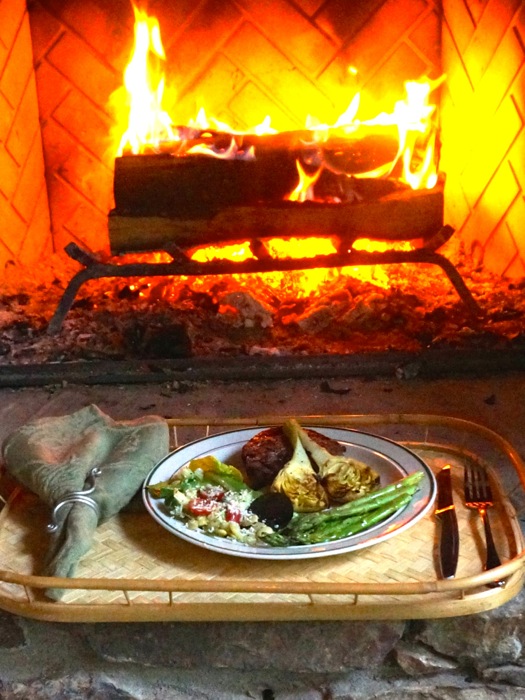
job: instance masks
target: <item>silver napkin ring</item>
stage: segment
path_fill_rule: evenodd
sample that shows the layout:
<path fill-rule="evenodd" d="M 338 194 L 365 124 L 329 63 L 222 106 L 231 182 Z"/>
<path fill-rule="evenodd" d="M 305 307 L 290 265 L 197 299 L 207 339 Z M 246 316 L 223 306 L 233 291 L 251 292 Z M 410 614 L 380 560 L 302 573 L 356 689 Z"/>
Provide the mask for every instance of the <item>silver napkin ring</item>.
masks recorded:
<path fill-rule="evenodd" d="M 73 491 L 65 496 L 54 507 L 52 514 L 51 521 L 47 526 L 48 532 L 55 532 L 58 528 L 56 516 L 59 510 L 66 504 L 81 503 L 92 508 L 98 517 L 100 512 L 98 504 L 89 496 L 95 489 L 95 480 L 102 472 L 98 467 L 94 467 L 89 473 L 86 479 L 89 488 L 79 491 Z"/>

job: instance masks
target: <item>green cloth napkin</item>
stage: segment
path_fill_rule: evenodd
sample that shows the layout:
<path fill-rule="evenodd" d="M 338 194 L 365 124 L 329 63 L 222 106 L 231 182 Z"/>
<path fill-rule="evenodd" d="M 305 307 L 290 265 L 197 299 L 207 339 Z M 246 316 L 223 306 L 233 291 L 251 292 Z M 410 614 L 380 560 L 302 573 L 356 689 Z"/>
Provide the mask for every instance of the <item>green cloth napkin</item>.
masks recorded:
<path fill-rule="evenodd" d="M 98 468 L 101 473 L 95 480 L 95 488 L 89 496 L 98 506 L 98 514 L 92 506 L 77 502 L 64 504 L 56 512 L 56 530 L 51 535 L 44 576 L 72 577 L 80 558 L 90 550 L 96 526 L 116 514 L 129 503 L 154 465 L 169 452 L 169 435 L 167 423 L 159 416 L 148 416 L 130 421 L 114 421 L 93 404 L 69 415 L 36 419 L 10 434 L 2 444 L 2 453 L 6 469 L 21 483 L 36 494 L 50 506 L 50 521 L 53 508 L 73 492 L 85 490 L 89 486 L 91 470 Z M 64 589 L 46 590 L 47 597 L 58 600 L 64 595 Z"/>

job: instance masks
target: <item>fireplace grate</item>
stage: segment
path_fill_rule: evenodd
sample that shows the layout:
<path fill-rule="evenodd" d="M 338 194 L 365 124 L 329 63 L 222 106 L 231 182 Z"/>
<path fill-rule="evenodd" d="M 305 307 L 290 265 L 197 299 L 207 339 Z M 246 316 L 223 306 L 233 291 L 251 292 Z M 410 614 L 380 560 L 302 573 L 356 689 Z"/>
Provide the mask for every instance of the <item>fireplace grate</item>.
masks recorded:
<path fill-rule="evenodd" d="M 444 226 L 434 237 L 425 242 L 423 247 L 407 251 L 391 250 L 380 252 L 372 252 L 353 250 L 323 256 L 315 258 L 280 259 L 264 256 L 260 258 L 238 262 L 219 260 L 199 262 L 190 259 L 183 249 L 173 246 L 166 246 L 165 251 L 173 257 L 171 262 L 148 263 L 144 262 L 121 264 L 114 262 L 102 262 L 73 242 L 65 248 L 66 253 L 85 267 L 72 277 L 48 325 L 48 334 L 53 335 L 59 332 L 81 286 L 89 280 L 113 277 L 121 278 L 155 276 L 194 276 L 257 273 L 312 269 L 319 268 L 389 264 L 433 264 L 439 266 L 447 276 L 471 315 L 478 317 L 482 315 L 482 311 L 455 266 L 444 256 L 436 251 L 453 233 L 451 226 Z"/>

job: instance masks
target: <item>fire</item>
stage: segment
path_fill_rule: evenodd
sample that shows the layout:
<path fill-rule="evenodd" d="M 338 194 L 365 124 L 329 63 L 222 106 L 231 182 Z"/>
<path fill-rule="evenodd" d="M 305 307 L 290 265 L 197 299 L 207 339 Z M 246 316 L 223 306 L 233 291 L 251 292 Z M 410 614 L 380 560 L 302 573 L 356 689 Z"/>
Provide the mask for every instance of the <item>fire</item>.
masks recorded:
<path fill-rule="evenodd" d="M 289 194 L 287 199 L 290 201 L 302 202 L 314 199 L 314 186 L 321 173 L 321 167 L 311 175 L 307 174 L 298 160 L 296 163 L 299 175 L 299 182 L 294 190 Z"/>
<path fill-rule="evenodd" d="M 397 155 L 392 164 L 389 174 L 400 159 L 403 164 L 403 173 L 401 179 L 414 189 L 426 188 L 431 189 L 436 185 L 438 178 L 435 150 L 436 131 L 431 119 L 437 107 L 429 103 L 429 95 L 444 81 L 445 75 L 436 80 L 407 81 L 405 84 L 406 98 L 395 103 L 392 113 L 381 113 L 375 118 L 364 123 L 370 125 L 395 125 L 398 131 L 399 139 L 399 146 Z M 419 165 L 414 164 L 419 156 Z"/>
<path fill-rule="evenodd" d="M 296 271 L 292 274 L 288 272 L 276 272 L 262 273 L 257 275 L 242 276 L 233 275 L 241 286 L 271 289 L 280 292 L 286 290 L 293 293 L 294 297 L 303 299 L 308 297 L 336 275 L 341 274 L 329 269 L 310 269 L 306 272 Z M 268 240 L 265 245 L 268 253 L 275 258 L 314 258 L 325 255 L 330 255 L 337 252 L 336 245 L 332 240 L 320 237 L 283 239 L 277 238 Z M 256 258 L 251 249 L 249 241 L 236 244 L 217 246 L 210 246 L 196 250 L 191 254 L 192 261 L 205 262 L 212 260 L 229 260 L 237 262 Z"/>
<path fill-rule="evenodd" d="M 119 156 L 126 151 L 136 154 L 143 153 L 148 147 L 159 148 L 161 141 L 176 141 L 176 136 L 172 128 L 171 118 L 162 108 L 165 80 L 162 66 L 165 59 L 165 54 L 161 39 L 160 28 L 157 20 L 133 5 L 135 20 L 134 34 L 135 38 L 133 54 L 124 73 L 124 85 L 127 91 L 128 125 L 120 141 L 117 151 Z"/>
<path fill-rule="evenodd" d="M 127 113 L 127 122 L 117 150 L 118 155 L 127 152 L 135 154 L 172 148 L 185 155 L 202 154 L 217 158 L 254 158 L 256 154 L 253 149 L 241 149 L 242 136 L 275 134 L 269 115 L 259 124 L 247 129 L 239 130 L 232 126 L 206 114 L 204 108 L 200 108 L 195 118 L 190 120 L 186 127 L 174 127 L 171 117 L 162 106 L 165 83 L 163 66 L 166 59 L 157 19 L 133 5 L 135 20 L 133 53 L 123 75 L 127 95 L 124 106 Z M 438 179 L 435 153 L 436 127 L 432 120 L 436 107 L 429 102 L 429 95 L 444 81 L 444 76 L 436 80 L 406 81 L 405 86 L 405 98 L 396 102 L 391 112 L 382 112 L 372 119 L 360 120 L 358 116 L 361 99 L 360 91 L 356 91 L 346 109 L 332 124 L 321 123 L 315 116 L 308 115 L 305 128 L 311 135 L 311 144 L 322 144 L 332 135 L 359 136 L 360 130 L 374 128 L 379 133 L 385 129 L 396 129 L 398 136 L 398 150 L 393 160 L 370 172 L 362 173 L 345 173 L 350 176 L 364 178 L 390 176 L 399 162 L 402 166 L 402 173 L 398 178 L 414 189 L 434 187 Z M 298 187 L 288 195 L 288 200 L 300 202 L 315 198 L 314 185 L 321 171 L 308 175 L 303 166 L 298 162 Z M 229 146 L 218 149 L 213 144 L 199 143 L 180 150 L 180 141 L 189 138 L 188 134 L 208 135 L 214 132 L 232 135 Z M 350 65 L 347 72 L 355 78 L 358 69 Z"/>
<path fill-rule="evenodd" d="M 119 140 L 117 155 L 165 151 L 188 157 L 202 155 L 224 159 L 257 159 L 257 147 L 244 145 L 246 135 L 261 136 L 275 134 L 269 114 L 259 125 L 241 130 L 207 115 L 203 107 L 186 126 L 174 126 L 172 119 L 163 107 L 165 83 L 164 66 L 166 58 L 157 19 L 133 5 L 135 21 L 133 51 L 124 74 L 125 100 L 119 93 L 120 111 L 126 113 L 126 125 Z M 305 129 L 309 135 L 304 146 L 311 146 L 322 154 L 324 145 L 333 137 L 359 139 L 361 133 L 397 134 L 397 151 L 392 159 L 369 172 L 344 172 L 339 175 L 355 178 L 385 178 L 393 176 L 413 189 L 434 188 L 438 179 L 435 149 L 436 140 L 435 107 L 429 100 L 430 94 L 444 81 L 444 76 L 436 80 L 409 81 L 405 83 L 405 97 L 395 103 L 391 111 L 382 111 L 373 119 L 360 120 L 358 116 L 361 104 L 361 94 L 357 89 L 345 111 L 331 124 L 325 124 L 312 115 L 307 116 Z M 304 257 L 335 253 L 336 249 L 330 240 L 321 237 L 284 241 L 278 240 L 266 241 L 267 250 L 275 257 Z M 316 201 L 316 186 L 324 169 L 331 167 L 321 155 L 320 162 L 310 163 L 297 160 L 298 184 L 285 198 L 292 202 Z M 235 246 L 210 247 L 193 252 L 193 259 L 202 261 L 217 258 L 240 260 L 254 257 L 248 242 Z M 377 270 L 364 266 L 348 269 L 349 273 L 388 287 L 388 278 Z M 310 270 L 305 277 L 305 290 L 311 289 L 327 272 L 320 270 Z M 357 69 L 349 66 L 348 73 L 356 77 Z M 372 241 L 360 245 L 370 251 Z M 337 207 L 337 198 L 330 200 Z M 221 140 L 214 139 L 218 133 Z"/>
<path fill-rule="evenodd" d="M 389 177 L 400 161 L 402 165 L 402 173 L 398 179 L 414 189 L 432 189 L 437 184 L 438 176 L 435 152 L 436 131 L 432 118 L 436 108 L 429 101 L 429 95 L 445 80 L 443 76 L 435 81 L 422 80 L 405 82 L 405 98 L 397 101 L 391 112 L 382 112 L 372 119 L 361 121 L 357 118 L 360 102 L 360 92 L 356 93 L 348 107 L 332 126 L 318 123 L 309 115 L 306 127 L 312 131 L 313 141 L 319 143 L 326 142 L 330 133 L 341 132 L 354 137 L 364 128 L 376 128 L 378 133 L 387 128 L 396 128 L 398 135 L 398 149 L 394 158 L 372 171 L 347 174 L 357 178 Z M 293 201 L 315 200 L 314 185 L 320 174 L 320 170 L 312 177 L 306 174 L 300 162 L 297 163 L 299 181 L 296 188 L 287 198 Z"/>

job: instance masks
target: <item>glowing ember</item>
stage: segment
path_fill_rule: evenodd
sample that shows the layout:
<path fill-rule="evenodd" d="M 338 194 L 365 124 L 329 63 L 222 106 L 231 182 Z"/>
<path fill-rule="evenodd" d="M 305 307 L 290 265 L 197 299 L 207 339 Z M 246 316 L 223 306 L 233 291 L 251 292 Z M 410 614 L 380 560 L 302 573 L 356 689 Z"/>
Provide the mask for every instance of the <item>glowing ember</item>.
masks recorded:
<path fill-rule="evenodd" d="M 192 254 L 191 259 L 198 262 L 207 262 L 213 260 L 230 260 L 240 262 L 249 259 L 256 259 L 251 251 L 249 241 L 243 242 L 245 243 L 217 246 L 210 246 L 205 248 L 201 248 L 197 250 Z"/>

